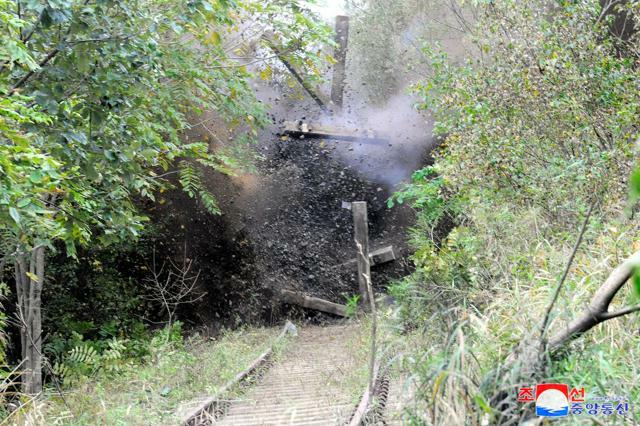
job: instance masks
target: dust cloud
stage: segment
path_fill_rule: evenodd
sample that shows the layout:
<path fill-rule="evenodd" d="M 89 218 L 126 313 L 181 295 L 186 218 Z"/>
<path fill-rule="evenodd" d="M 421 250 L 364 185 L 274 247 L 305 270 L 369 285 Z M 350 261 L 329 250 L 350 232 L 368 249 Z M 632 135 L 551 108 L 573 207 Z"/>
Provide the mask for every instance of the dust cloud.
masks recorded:
<path fill-rule="evenodd" d="M 377 138 L 387 139 L 387 143 L 378 143 L 356 142 L 352 143 L 336 142 L 335 151 L 346 164 L 357 169 L 366 178 L 387 186 L 387 189 L 392 190 L 401 182 L 409 179 L 412 173 L 428 161 L 428 154 L 433 146 L 432 125 L 429 117 L 414 108 L 415 98 L 405 93 L 399 93 L 389 99 L 387 103 L 380 107 L 369 107 L 354 100 L 353 94 L 349 96 L 350 106 L 344 111 L 336 114 L 323 116 L 320 120 L 322 125 L 353 129 L 358 131 L 371 130 Z"/>

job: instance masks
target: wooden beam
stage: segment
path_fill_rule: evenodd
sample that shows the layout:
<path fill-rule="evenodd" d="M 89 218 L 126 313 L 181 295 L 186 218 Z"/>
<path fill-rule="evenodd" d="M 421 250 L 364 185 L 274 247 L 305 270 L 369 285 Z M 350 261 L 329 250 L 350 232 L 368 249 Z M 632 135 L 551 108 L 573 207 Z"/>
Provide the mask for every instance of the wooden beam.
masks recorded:
<path fill-rule="evenodd" d="M 376 265 L 385 263 L 393 261 L 397 258 L 396 257 L 392 244 L 391 246 L 386 246 L 370 252 L 369 256 L 371 260 L 371 265 Z"/>
<path fill-rule="evenodd" d="M 360 130 L 346 129 L 335 127 L 322 126 L 314 123 L 285 121 L 285 126 L 283 134 L 294 138 L 327 139 L 359 142 L 363 143 L 380 144 L 388 143 L 388 140 L 377 136 L 374 131 L 366 129 Z"/>
<path fill-rule="evenodd" d="M 373 266 L 390 262 L 396 260 L 396 256 L 393 245 L 382 247 L 372 251 L 369 254 L 370 265 Z M 334 268 L 343 267 L 347 267 L 356 266 L 357 262 L 357 257 L 335 266 Z"/>
<path fill-rule="evenodd" d="M 343 104 L 343 97 L 345 84 L 346 70 L 346 60 L 348 45 L 349 23 L 349 16 L 336 16 L 335 25 L 335 42 L 337 45 L 333 56 L 336 61 L 333 67 L 333 73 L 331 95 L 331 99 L 338 108 L 342 108 Z"/>
<path fill-rule="evenodd" d="M 351 204 L 354 224 L 354 237 L 356 245 L 356 249 L 358 270 L 358 281 L 361 301 L 365 307 L 369 305 L 368 286 L 368 282 L 371 277 L 370 271 L 369 252 L 368 220 L 367 207 L 367 203 L 363 201 L 358 201 Z"/>
<path fill-rule="evenodd" d="M 285 303 L 297 305 L 309 309 L 317 310 L 323 312 L 339 316 L 346 317 L 347 315 L 346 310 L 346 306 L 334 303 L 323 299 L 307 296 L 303 294 L 288 290 L 281 290 L 281 298 Z"/>

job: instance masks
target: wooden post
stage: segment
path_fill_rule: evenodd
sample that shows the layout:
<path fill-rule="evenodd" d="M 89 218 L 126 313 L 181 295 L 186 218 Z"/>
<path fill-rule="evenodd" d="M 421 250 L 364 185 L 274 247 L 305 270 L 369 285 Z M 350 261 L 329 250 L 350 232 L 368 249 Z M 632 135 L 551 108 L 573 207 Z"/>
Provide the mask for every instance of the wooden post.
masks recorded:
<path fill-rule="evenodd" d="M 342 108 L 343 104 L 343 96 L 346 72 L 346 59 L 348 44 L 349 20 L 349 16 L 336 16 L 335 25 L 335 41 L 338 46 L 335 50 L 333 55 L 336 62 L 333 68 L 333 73 L 331 95 L 331 99 L 338 108 Z"/>
<path fill-rule="evenodd" d="M 351 202 L 351 207 L 353 215 L 354 225 L 354 235 L 357 251 L 358 279 L 359 289 L 363 306 L 368 306 L 369 300 L 368 282 L 370 278 L 369 244 L 368 237 L 368 226 L 367 203 L 363 201 Z"/>

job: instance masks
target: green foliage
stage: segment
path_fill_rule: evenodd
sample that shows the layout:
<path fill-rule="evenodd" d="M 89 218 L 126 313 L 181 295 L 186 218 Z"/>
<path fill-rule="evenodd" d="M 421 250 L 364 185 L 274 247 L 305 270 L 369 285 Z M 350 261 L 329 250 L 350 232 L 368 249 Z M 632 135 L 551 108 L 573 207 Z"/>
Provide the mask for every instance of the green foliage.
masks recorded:
<path fill-rule="evenodd" d="M 314 15 L 308 6 L 316 1 L 289 0 L 285 2 L 277 1 L 248 1 L 245 8 L 253 18 L 252 23 L 267 29 L 267 35 L 270 41 L 264 39 L 260 40 L 262 46 L 269 49 L 270 43 L 274 43 L 282 53 L 284 58 L 298 70 L 310 84 L 319 84 L 325 81 L 325 70 L 327 62 L 331 62 L 332 58 L 322 54 L 322 50 L 328 45 L 333 45 L 333 30 L 318 19 L 314 19 Z M 293 78 L 288 71 L 284 70 L 282 65 L 277 58 L 272 57 L 261 64 L 259 78 L 266 79 L 274 77 L 274 70 L 282 70 L 279 74 L 289 80 L 290 85 L 294 85 Z"/>
<path fill-rule="evenodd" d="M 143 425 L 178 424 L 181 419 L 179 413 L 185 413 L 181 408 L 192 407 L 193 401 L 202 396 L 215 394 L 222 386 L 244 369 L 271 344 L 280 331 L 279 327 L 268 329 L 241 329 L 233 331 L 224 331 L 213 339 L 195 335 L 183 344 L 179 329 L 162 330 L 152 337 L 142 342 L 152 355 L 144 362 L 133 360 L 127 364 L 127 357 L 122 357 L 118 374 L 108 374 L 100 369 L 91 379 L 80 377 L 73 391 L 65 393 L 64 401 L 52 390 L 44 395 L 47 403 L 33 408 L 36 412 L 40 410 L 43 424 L 67 424 L 71 425 L 104 424 L 122 424 Z M 280 351 L 276 350 L 274 354 L 277 361 Z M 70 410 L 76 415 L 72 419 L 69 414 Z"/>
<path fill-rule="evenodd" d="M 476 258 L 478 240 L 470 234 L 469 230 L 463 227 L 459 227 L 450 231 L 449 235 L 437 245 L 428 235 L 419 233 L 417 229 L 413 231 L 412 244 L 415 248 L 415 252 L 412 257 L 416 269 L 414 273 L 400 281 L 392 283 L 387 290 L 399 304 L 399 319 L 405 328 L 420 328 L 433 326 L 433 316 L 438 313 L 441 318 L 447 316 L 441 314 L 452 306 L 467 304 L 477 290 L 474 286 L 480 285 L 471 268 Z"/>
<path fill-rule="evenodd" d="M 356 316 L 358 312 L 358 308 L 360 301 L 360 295 L 356 294 L 350 296 L 347 294 L 343 294 L 343 296 L 346 300 L 346 315 L 348 318 L 352 318 Z"/>
<path fill-rule="evenodd" d="M 465 208 L 464 200 L 457 194 L 453 194 L 447 187 L 444 180 L 431 165 L 413 173 L 411 182 L 402 185 L 397 192 L 393 194 L 387 202 L 388 208 L 407 202 L 416 212 L 416 225 L 410 229 L 410 242 L 415 251 L 411 258 L 416 268 L 415 273 L 401 281 L 390 285 L 388 291 L 400 303 L 400 319 L 406 327 L 413 328 L 427 323 L 427 318 L 443 306 L 441 300 L 447 301 L 443 305 L 458 303 L 464 300 L 470 292 L 471 277 L 468 268 L 474 252 L 476 242 L 465 226 L 453 227 Z"/>
<path fill-rule="evenodd" d="M 425 43 L 423 50 L 430 63 L 430 74 L 414 85 L 415 93 L 421 97 L 420 107 L 430 112 L 436 120 L 435 133 L 444 139 L 435 152 L 435 166 L 422 171 L 389 202 L 410 202 L 417 209 L 418 223 L 411 233 L 416 273 L 389 288 L 399 304 L 402 324 L 419 329 L 425 341 L 409 367 L 419 379 L 417 405 L 413 411 L 417 423 L 429 411 L 431 424 L 462 424 L 474 421 L 496 423 L 515 419 L 493 403 L 504 398 L 505 389 L 515 389 L 520 374 L 516 366 L 505 366 L 505 360 L 520 342 L 537 337 L 539 326 L 568 259 L 587 206 L 597 199 L 597 205 L 551 318 L 550 334 L 555 334 L 581 311 L 607 276 L 626 256 L 639 249 L 640 227 L 625 212 L 635 213 L 640 192 L 640 175 L 635 171 L 640 113 L 640 75 L 636 61 L 639 43 L 637 32 L 624 41 L 610 32 L 614 15 L 604 13 L 598 0 L 575 2 L 507 2 L 473 2 L 460 17 L 475 17 L 475 21 L 464 21 L 478 54 L 462 63 L 456 62 L 437 44 Z M 632 316 L 611 320 L 590 331 L 552 363 L 544 380 L 588 385 L 594 393 L 636 395 L 637 373 L 621 370 L 638 362 L 626 349 L 638 344 L 628 331 L 638 319 Z M 629 285 L 613 301 L 621 307 L 637 305 L 637 295 Z M 444 238 L 433 229 L 446 218 L 451 218 L 452 231 Z M 593 375 L 576 364 L 595 365 Z M 632 11 L 639 3 L 627 2 L 625 7 Z M 638 23 L 637 9 L 629 14 Z M 523 414 L 520 405 L 513 413 Z"/>
<path fill-rule="evenodd" d="M 202 181 L 202 172 L 193 165 L 185 161 L 180 162 L 179 175 L 179 180 L 184 191 L 192 198 L 199 196 L 205 208 L 210 212 L 216 214 L 220 213 L 219 207 L 213 195 L 205 189 L 204 189 Z"/>
<path fill-rule="evenodd" d="M 103 377 L 114 377 L 133 365 L 152 360 L 159 350 L 168 345 L 175 347 L 182 345 L 182 330 L 180 322 L 175 322 L 170 327 L 166 327 L 152 334 L 146 331 L 132 338 L 124 339 L 113 337 L 107 339 L 102 335 L 100 339 L 92 340 L 85 340 L 81 334 L 73 331 L 69 339 L 54 339 L 44 347 L 45 354 L 51 359 L 52 373 L 67 387 L 75 386 L 87 379 L 91 379 L 99 374 Z"/>
<path fill-rule="evenodd" d="M 402 185 L 397 192 L 392 195 L 387 202 L 387 206 L 391 208 L 396 204 L 403 204 L 405 201 L 410 203 L 411 207 L 415 209 L 419 216 L 418 220 L 421 226 L 425 227 L 429 226 L 434 227 L 446 219 L 453 220 L 459 211 L 461 204 L 461 200 L 449 191 L 448 191 L 443 178 L 439 176 L 435 168 L 431 166 L 413 172 L 410 183 Z"/>
<path fill-rule="evenodd" d="M 631 401 L 637 401 L 640 396 L 640 390 L 637 385 L 638 378 L 634 371 L 630 371 L 630 366 L 636 365 L 639 360 L 637 352 L 633 350 L 640 343 L 638 337 L 629 335 L 622 347 L 616 348 L 606 344 L 596 343 L 585 346 L 563 358 L 553 365 L 553 376 L 561 383 L 569 383 L 583 385 L 590 395 L 618 395 L 626 397 Z M 624 357 L 615 354 L 623 349 L 626 353 Z M 621 328 L 620 332 L 625 333 L 629 331 Z"/>
<path fill-rule="evenodd" d="M 65 241 L 67 252 L 74 256 L 76 244 L 86 244 L 96 235 L 105 243 L 137 235 L 146 219 L 137 213 L 132 201 L 133 197 L 153 198 L 154 191 L 167 183 L 157 171 L 166 172 L 177 158 L 194 158 L 224 170 L 231 163 L 228 150 L 220 158 L 204 144 L 184 144 L 179 133 L 188 128 L 190 114 L 213 110 L 234 128 L 253 137 L 266 121 L 265 109 L 255 98 L 249 84 L 250 72 L 233 60 L 220 34 L 237 30 L 250 22 L 270 23 L 280 43 L 286 46 L 296 43 L 294 55 L 304 62 L 318 60 L 308 45 L 330 36 L 327 28 L 316 23 L 299 2 L 137 1 L 85 3 L 73 0 L 65 0 L 57 3 L 4 1 L 0 3 L 0 20 L 8 28 L 2 35 L 3 47 L 0 52 L 0 92 L 4 93 L 0 117 L 0 224 L 14 233 L 15 239 L 27 247 L 60 239 Z M 220 212 L 215 200 L 188 166 L 183 172 L 191 177 L 185 188 L 192 197 L 199 197 L 209 212 Z"/>
<path fill-rule="evenodd" d="M 631 176 L 630 183 L 630 200 L 634 205 L 640 198 L 640 168 L 636 168 L 633 172 Z"/>
<path fill-rule="evenodd" d="M 496 7 L 478 22 L 477 45 L 490 59 L 479 58 L 461 66 L 450 64 L 445 53 L 436 47 L 426 46 L 424 52 L 431 60 L 433 75 L 414 87 L 423 100 L 422 106 L 433 112 L 437 121 L 436 132 L 447 137 L 437 166 L 452 187 L 476 197 L 502 198 L 522 206 L 539 206 L 555 219 L 574 217 L 576 201 L 585 204 L 595 195 L 610 203 L 618 202 L 626 196 L 626 183 L 618 177 L 630 175 L 640 104 L 640 77 L 631 57 L 618 55 L 618 41 L 609 35 L 609 22 L 601 19 L 598 1 L 562 3 L 557 11 L 548 14 L 545 6 L 534 2 L 523 4 L 508 1 Z M 508 21 L 514 30 L 499 31 L 500 23 Z"/>
<path fill-rule="evenodd" d="M 102 366 L 102 358 L 91 345 L 82 345 L 80 346 L 74 346 L 64 357 L 62 363 L 56 363 L 53 367 L 54 374 L 60 378 L 65 385 L 70 386 L 75 385 L 82 377 L 89 377 L 95 374 Z M 112 344 L 116 347 L 122 346 L 119 342 L 113 340 Z M 118 351 L 115 358 L 120 358 L 120 354 Z M 106 359 L 109 360 L 114 356 L 107 356 Z"/>
<path fill-rule="evenodd" d="M 153 200 L 156 192 L 170 185 L 167 179 L 177 165 L 182 187 L 211 213 L 221 213 L 215 198 L 202 180 L 201 166 L 227 172 L 248 162 L 247 148 L 267 121 L 265 106 L 255 98 L 250 82 L 253 77 L 236 53 L 233 37 L 245 31 L 261 33 L 271 28 L 278 43 L 303 67 L 316 67 L 320 62 L 315 44 L 330 38 L 329 28 L 318 23 L 299 1 L 135 0 L 89 2 L 77 0 L 40 1 L 0 0 L 0 98 L 0 256 L 27 253 L 35 247 L 44 245 L 50 253 L 62 247 L 68 256 L 78 258 L 80 246 L 105 246 L 139 237 L 148 219 L 136 209 L 141 199 Z M 220 118 L 237 138 L 214 153 L 206 143 L 186 141 L 182 133 L 206 112 Z M 68 311 L 53 316 L 65 326 L 105 330 L 103 321 L 74 318 L 80 308 L 72 306 Z M 106 278 L 115 274 L 95 275 L 91 287 L 131 289 L 120 276 L 112 282 Z M 73 356 L 90 370 L 95 366 L 89 352 L 77 351 Z M 105 309 L 133 294 L 129 303 L 135 303 L 135 291 L 106 300 Z M 126 326 L 115 316 L 111 326 Z M 70 288 L 57 284 L 60 295 Z M 125 312 L 130 313 L 136 309 L 126 306 Z"/>
<path fill-rule="evenodd" d="M 139 284 L 148 274 L 145 264 L 151 255 L 152 235 L 160 230 L 149 228 L 139 241 L 118 243 L 105 248 L 79 248 L 76 261 L 69 262 L 64 253 L 60 253 L 47 257 L 49 266 L 43 291 L 43 303 L 46 308 L 43 313 L 43 325 L 48 335 L 47 341 L 53 339 L 70 339 L 72 331 L 80 334 L 87 340 L 119 338 L 133 338 L 144 333 L 144 327 L 140 322 L 141 317 L 153 321 L 157 319 L 155 309 L 144 299 L 144 288 Z"/>

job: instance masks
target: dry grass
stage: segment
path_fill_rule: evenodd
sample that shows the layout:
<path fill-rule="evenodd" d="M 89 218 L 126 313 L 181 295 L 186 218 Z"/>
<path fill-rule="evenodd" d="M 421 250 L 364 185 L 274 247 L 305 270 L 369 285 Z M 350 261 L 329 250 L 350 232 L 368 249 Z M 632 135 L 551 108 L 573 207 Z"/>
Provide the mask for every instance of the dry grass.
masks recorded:
<path fill-rule="evenodd" d="M 492 276 L 491 286 L 479 286 L 473 289 L 476 303 L 433 312 L 433 322 L 428 321 L 420 332 L 420 342 L 405 360 L 418 382 L 418 396 L 410 408 L 415 424 L 452 425 L 495 424 L 499 413 L 488 405 L 490 400 L 499 390 L 514 396 L 518 385 L 526 384 L 511 381 L 518 371 L 503 371 L 496 377 L 490 376 L 512 351 L 517 343 L 538 333 L 546 310 L 575 238 L 575 233 L 568 231 L 565 235 L 551 234 L 541 228 L 543 221 L 533 210 L 509 220 L 495 212 L 486 212 L 485 228 L 499 231 L 481 236 L 484 249 L 492 263 L 484 266 L 492 270 L 482 276 Z M 640 362 L 638 324 L 638 314 L 631 314 L 599 325 L 569 345 L 567 353 L 552 362 L 549 369 L 538 381 L 567 383 L 571 386 L 584 387 L 590 396 L 622 395 L 631 402 L 640 400 L 639 366 Z M 612 269 L 629 254 L 637 250 L 640 239 L 640 227 L 630 220 L 612 221 L 608 224 L 596 223 L 592 224 L 571 268 L 566 285 L 552 314 L 549 335 L 553 334 L 579 313 Z M 586 421 L 590 424 L 623 424 L 622 416 L 569 416 L 558 424 L 581 424 Z M 629 284 L 615 299 L 611 310 L 638 303 L 638 297 Z M 483 218 L 482 214 L 475 212 L 475 218 Z M 550 234 L 556 238 L 544 238 Z"/>

